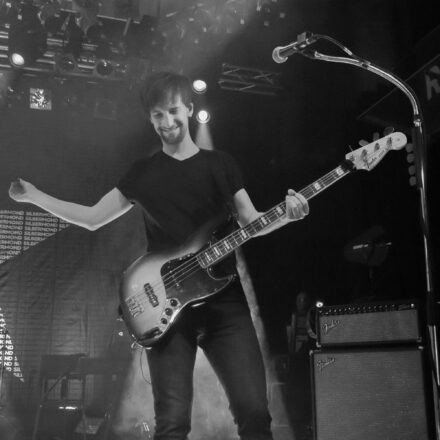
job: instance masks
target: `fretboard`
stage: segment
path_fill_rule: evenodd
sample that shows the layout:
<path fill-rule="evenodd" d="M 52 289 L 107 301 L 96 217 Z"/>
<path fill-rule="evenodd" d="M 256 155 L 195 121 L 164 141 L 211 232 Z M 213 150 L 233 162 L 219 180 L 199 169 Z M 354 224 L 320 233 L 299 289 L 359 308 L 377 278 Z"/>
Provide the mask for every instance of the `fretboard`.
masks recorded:
<path fill-rule="evenodd" d="M 215 264 L 230 254 L 236 249 L 262 231 L 280 220 L 286 213 L 286 203 L 283 201 L 269 210 L 259 217 L 245 226 L 236 230 L 232 233 L 197 254 L 197 259 L 199 263 L 203 268 L 207 268 L 212 265 Z M 351 163 L 344 163 L 311 184 L 299 191 L 308 201 L 348 174 L 352 171 Z"/>

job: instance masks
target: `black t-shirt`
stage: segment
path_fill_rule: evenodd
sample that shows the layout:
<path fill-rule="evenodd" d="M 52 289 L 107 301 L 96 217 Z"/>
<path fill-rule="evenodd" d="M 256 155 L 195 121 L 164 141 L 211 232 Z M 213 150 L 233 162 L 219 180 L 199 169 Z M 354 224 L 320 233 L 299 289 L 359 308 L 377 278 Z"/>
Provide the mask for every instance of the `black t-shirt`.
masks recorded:
<path fill-rule="evenodd" d="M 194 155 L 184 160 L 178 160 L 173 158 L 161 151 L 148 158 L 135 162 L 128 172 L 118 183 L 117 187 L 125 197 L 133 203 L 140 203 L 145 213 L 147 236 L 150 251 L 172 246 L 179 245 L 203 224 L 222 213 L 226 213 L 231 207 L 232 196 L 244 186 L 239 169 L 231 156 L 223 152 L 215 151 L 201 150 Z"/>

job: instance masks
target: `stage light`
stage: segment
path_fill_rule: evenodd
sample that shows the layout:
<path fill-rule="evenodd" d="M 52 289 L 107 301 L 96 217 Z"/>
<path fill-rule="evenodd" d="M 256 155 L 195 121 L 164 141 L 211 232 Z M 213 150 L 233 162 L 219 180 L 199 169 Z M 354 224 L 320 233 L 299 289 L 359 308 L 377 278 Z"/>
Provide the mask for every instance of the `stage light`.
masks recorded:
<path fill-rule="evenodd" d="M 111 75 L 114 71 L 114 67 L 113 66 L 109 61 L 103 59 L 96 61 L 95 70 L 96 74 L 103 77 L 107 77 Z"/>
<path fill-rule="evenodd" d="M 94 23 L 89 26 L 85 28 L 84 32 L 89 40 L 92 42 L 96 43 L 107 38 L 104 32 L 104 28 L 102 24 L 102 23 L 97 22 L 99 23 Z"/>
<path fill-rule="evenodd" d="M 60 13 L 61 11 L 61 7 L 60 3 L 56 2 L 48 2 L 43 5 L 40 8 L 38 15 L 41 22 L 43 24 L 49 35 L 54 36 L 60 33 L 64 20 Z"/>
<path fill-rule="evenodd" d="M 14 35 L 11 31 L 9 35 L 9 46 L 8 51 L 10 64 L 17 69 L 31 64 L 44 53 L 46 45 L 45 36 L 38 35 L 30 31 L 26 31 L 23 33 L 19 32 Z"/>
<path fill-rule="evenodd" d="M 192 87 L 194 91 L 195 92 L 199 94 L 205 93 L 207 89 L 207 84 L 204 80 L 200 79 L 193 80 Z"/>
<path fill-rule="evenodd" d="M 97 43 L 102 40 L 106 38 L 103 25 L 98 16 L 99 9 L 100 7 L 98 2 L 88 1 L 84 2 L 81 2 L 81 6 L 77 8 L 76 18 L 76 22 L 91 43 Z M 74 2 L 78 7 L 78 2 Z"/>
<path fill-rule="evenodd" d="M 21 54 L 17 53 L 13 52 L 15 53 L 11 53 L 10 57 L 10 61 L 13 66 L 18 68 L 23 67 L 25 63 L 25 59 L 24 58 Z"/>
<path fill-rule="evenodd" d="M 8 53 L 11 66 L 17 68 L 21 68 L 32 63 L 43 54 L 46 48 L 46 32 L 37 15 L 38 10 L 33 4 L 24 4 L 21 8 L 16 20 L 10 26 L 8 33 Z"/>
<path fill-rule="evenodd" d="M 75 17 L 73 14 L 69 14 L 64 20 L 62 27 L 62 31 L 64 32 L 63 45 L 62 50 L 54 55 L 54 68 L 61 73 L 71 73 L 78 70 L 77 60 L 81 54 L 82 48 L 82 44 L 84 36 L 83 32 L 76 23 Z"/>
<path fill-rule="evenodd" d="M 0 2 L 0 23 L 3 28 L 3 25 L 11 23 L 17 19 L 17 16 L 19 12 L 19 4 L 15 2 L 14 3 L 5 1 Z"/>
<path fill-rule="evenodd" d="M 55 62 L 54 67 L 61 73 L 70 73 L 76 70 L 77 68 L 77 62 L 73 54 L 71 53 L 59 53 L 55 55 L 54 60 Z"/>
<path fill-rule="evenodd" d="M 64 20 L 59 13 L 46 18 L 42 23 L 50 36 L 60 36 L 61 34 L 61 30 Z"/>
<path fill-rule="evenodd" d="M 79 58 L 82 48 L 84 33 L 81 28 L 77 25 L 75 17 L 73 14 L 70 14 L 68 18 L 66 18 L 63 28 L 65 27 L 65 34 L 67 41 L 63 48 L 63 52 L 67 54 L 72 54 L 76 59 Z"/>
<path fill-rule="evenodd" d="M 211 118 L 210 113 L 206 110 L 201 110 L 197 112 L 196 119 L 199 123 L 204 124 L 208 123 Z"/>

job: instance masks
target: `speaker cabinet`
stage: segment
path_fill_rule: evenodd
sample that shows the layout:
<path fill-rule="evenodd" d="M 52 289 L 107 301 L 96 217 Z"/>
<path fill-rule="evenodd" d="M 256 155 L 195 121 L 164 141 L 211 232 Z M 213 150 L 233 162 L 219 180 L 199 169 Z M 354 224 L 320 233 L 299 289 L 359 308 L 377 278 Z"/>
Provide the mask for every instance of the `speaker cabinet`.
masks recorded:
<path fill-rule="evenodd" d="M 314 393 L 314 427 L 316 440 L 430 440 L 429 431 L 422 350 L 417 348 L 380 349 L 363 349 L 327 350 L 311 352 L 311 362 Z"/>

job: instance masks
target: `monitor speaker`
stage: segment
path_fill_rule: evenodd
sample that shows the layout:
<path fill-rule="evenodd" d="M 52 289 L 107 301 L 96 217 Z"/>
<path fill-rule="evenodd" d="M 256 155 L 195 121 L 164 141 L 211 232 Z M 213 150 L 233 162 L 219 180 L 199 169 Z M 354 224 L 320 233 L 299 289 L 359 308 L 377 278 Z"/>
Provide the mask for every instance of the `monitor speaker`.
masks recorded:
<path fill-rule="evenodd" d="M 372 349 L 317 350 L 311 353 L 311 362 L 313 378 L 314 422 L 315 440 L 415 440 L 430 440 L 430 436 L 424 375 L 422 349 L 416 348 Z"/>

